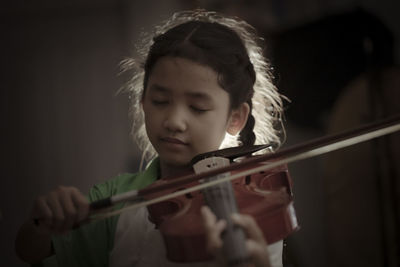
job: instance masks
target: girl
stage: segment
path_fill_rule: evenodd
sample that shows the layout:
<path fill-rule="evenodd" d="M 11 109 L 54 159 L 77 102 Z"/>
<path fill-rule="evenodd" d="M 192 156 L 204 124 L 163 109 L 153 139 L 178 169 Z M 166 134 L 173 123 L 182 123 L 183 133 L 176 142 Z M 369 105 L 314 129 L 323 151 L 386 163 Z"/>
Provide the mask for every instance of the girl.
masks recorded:
<path fill-rule="evenodd" d="M 282 104 L 280 96 L 271 82 L 268 66 L 264 58 L 259 44 L 262 40 L 256 36 L 252 27 L 239 19 L 225 17 L 217 13 L 198 10 L 178 13 L 156 29 L 155 37 L 140 51 L 145 56 L 143 60 L 126 60 L 123 65 L 126 70 L 133 70 L 134 74 L 126 88 L 132 99 L 131 111 L 133 118 L 132 133 L 143 152 L 143 159 L 152 161 L 144 172 L 121 175 L 90 190 L 87 200 L 76 188 L 60 187 L 46 195 L 38 197 L 32 210 L 32 218 L 41 218 L 40 224 L 36 226 L 31 218 L 22 226 L 16 239 L 16 251 L 23 260 L 46 266 L 176 266 L 166 260 L 164 248 L 160 234 L 149 221 L 146 208 L 129 212 L 98 222 L 85 225 L 76 230 L 70 231 L 72 227 L 87 218 L 90 202 L 134 189 L 141 189 L 162 177 L 173 177 L 190 167 L 190 161 L 195 155 L 233 145 L 247 145 L 267 143 L 281 144 L 275 126 L 280 123 Z M 256 266 L 281 266 L 282 242 L 267 246 L 258 227 L 250 217 L 236 214 L 232 219 L 248 233 L 248 248 Z M 217 222 L 214 216 L 206 207 L 202 211 L 207 232 L 209 250 L 216 254 L 221 245 L 220 234 L 224 227 L 224 222 Z"/>

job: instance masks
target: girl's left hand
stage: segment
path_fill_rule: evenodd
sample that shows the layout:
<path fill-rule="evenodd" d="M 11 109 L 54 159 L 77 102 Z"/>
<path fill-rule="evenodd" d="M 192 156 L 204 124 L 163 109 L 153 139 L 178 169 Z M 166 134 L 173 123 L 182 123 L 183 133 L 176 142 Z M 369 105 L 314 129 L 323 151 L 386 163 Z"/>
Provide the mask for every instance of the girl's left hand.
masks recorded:
<path fill-rule="evenodd" d="M 270 260 L 266 242 L 260 229 L 252 216 L 241 214 L 232 214 L 232 221 L 243 228 L 247 236 L 246 246 L 247 250 L 253 261 L 253 264 L 258 267 L 270 267 Z M 214 255 L 219 263 L 223 262 L 221 253 L 220 252 L 223 242 L 221 238 L 221 232 L 226 228 L 226 223 L 223 219 L 218 221 L 216 217 L 208 207 L 204 206 L 201 210 L 203 222 L 206 231 L 207 243 L 207 250 L 213 255 Z"/>

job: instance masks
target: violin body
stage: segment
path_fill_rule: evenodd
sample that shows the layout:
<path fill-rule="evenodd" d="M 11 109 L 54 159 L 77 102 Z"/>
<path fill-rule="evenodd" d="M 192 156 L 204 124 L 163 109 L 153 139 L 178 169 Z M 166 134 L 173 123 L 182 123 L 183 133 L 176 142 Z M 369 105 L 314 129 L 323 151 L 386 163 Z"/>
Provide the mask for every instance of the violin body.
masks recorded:
<path fill-rule="evenodd" d="M 263 233 L 268 245 L 283 239 L 298 228 L 297 220 L 295 214 L 293 206 L 293 196 L 291 186 L 291 181 L 288 170 L 286 166 L 281 166 L 266 172 L 262 172 L 236 179 L 232 183 L 233 190 L 240 213 L 251 215 L 255 219 Z M 206 242 L 200 209 L 205 203 L 202 192 L 197 191 L 179 197 L 148 206 L 150 219 L 162 233 L 166 247 L 167 253 L 167 258 L 172 261 L 181 262 L 188 262 L 208 260 L 212 258 L 206 251 Z M 198 184 L 198 182 L 188 183 L 185 187 L 176 188 L 170 191 L 172 192 Z M 157 186 L 168 181 L 161 179 L 150 186 Z M 232 175 L 245 169 L 231 172 Z M 269 163 L 263 162 L 256 166 Z"/>

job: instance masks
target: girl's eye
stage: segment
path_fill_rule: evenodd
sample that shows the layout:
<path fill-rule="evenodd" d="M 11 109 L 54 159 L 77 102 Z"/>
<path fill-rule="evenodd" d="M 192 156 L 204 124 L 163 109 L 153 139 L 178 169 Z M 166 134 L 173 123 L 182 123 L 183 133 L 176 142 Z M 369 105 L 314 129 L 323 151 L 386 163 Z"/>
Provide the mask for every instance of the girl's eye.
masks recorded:
<path fill-rule="evenodd" d="M 190 108 L 196 113 L 201 113 L 199 114 L 204 113 L 210 110 L 208 109 L 199 108 L 195 106 L 190 106 Z"/>
<path fill-rule="evenodd" d="M 159 106 L 164 105 L 168 103 L 168 101 L 164 100 L 152 100 L 153 105 Z"/>

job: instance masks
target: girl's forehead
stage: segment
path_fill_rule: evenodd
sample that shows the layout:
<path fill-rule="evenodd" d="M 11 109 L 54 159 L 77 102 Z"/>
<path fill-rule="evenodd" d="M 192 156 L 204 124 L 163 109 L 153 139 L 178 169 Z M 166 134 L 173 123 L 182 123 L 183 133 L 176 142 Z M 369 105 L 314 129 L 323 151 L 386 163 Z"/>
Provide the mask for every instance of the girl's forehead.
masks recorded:
<path fill-rule="evenodd" d="M 184 90 L 185 93 L 190 93 L 194 94 L 199 93 L 221 94 L 227 92 L 218 84 L 218 74 L 210 67 L 198 63 L 188 59 L 177 57 L 171 57 L 167 56 L 159 59 L 156 63 L 149 77 L 148 87 L 149 90 L 153 90 L 171 92 Z"/>
<path fill-rule="evenodd" d="M 199 78 L 209 80 L 207 79 L 212 79 L 217 77 L 217 73 L 210 67 L 192 60 L 180 57 L 164 56 L 157 60 L 153 68 L 152 75 L 156 71 L 173 74 L 177 74 L 181 73 L 190 74 Z"/>

